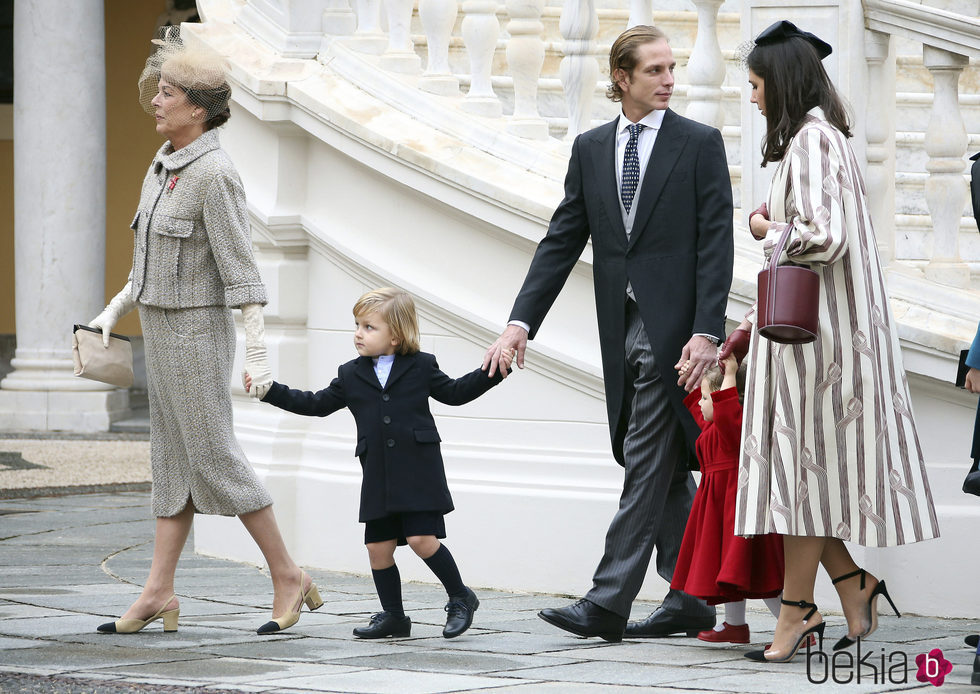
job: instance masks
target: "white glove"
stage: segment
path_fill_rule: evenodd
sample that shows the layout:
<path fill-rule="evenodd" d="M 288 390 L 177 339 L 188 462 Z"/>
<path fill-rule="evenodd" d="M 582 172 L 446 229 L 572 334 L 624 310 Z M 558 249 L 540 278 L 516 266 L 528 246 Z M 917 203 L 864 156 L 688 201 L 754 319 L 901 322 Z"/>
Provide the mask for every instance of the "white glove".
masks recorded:
<path fill-rule="evenodd" d="M 271 386 L 273 381 L 267 357 L 267 352 L 265 344 L 263 310 L 261 304 L 244 304 L 241 309 L 243 316 L 246 340 L 245 355 L 245 371 L 251 376 L 252 386 L 249 395 L 254 398 L 261 400 L 267 393 Z"/>
<path fill-rule="evenodd" d="M 118 321 L 135 307 L 136 303 L 131 296 L 131 283 L 127 282 L 123 289 L 116 295 L 98 316 L 89 322 L 90 327 L 102 330 L 104 347 L 108 349 L 111 330 Z"/>

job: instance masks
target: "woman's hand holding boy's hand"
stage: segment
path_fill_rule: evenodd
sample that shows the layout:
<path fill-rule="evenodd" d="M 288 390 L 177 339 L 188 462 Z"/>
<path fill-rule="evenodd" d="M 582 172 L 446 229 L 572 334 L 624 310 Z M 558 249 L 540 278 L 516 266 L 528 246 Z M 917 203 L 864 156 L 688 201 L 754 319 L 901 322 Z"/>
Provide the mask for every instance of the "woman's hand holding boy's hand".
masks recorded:
<path fill-rule="evenodd" d="M 251 377 L 247 371 L 242 371 L 242 379 L 243 385 L 246 391 L 246 392 L 250 392 L 252 381 Z"/>

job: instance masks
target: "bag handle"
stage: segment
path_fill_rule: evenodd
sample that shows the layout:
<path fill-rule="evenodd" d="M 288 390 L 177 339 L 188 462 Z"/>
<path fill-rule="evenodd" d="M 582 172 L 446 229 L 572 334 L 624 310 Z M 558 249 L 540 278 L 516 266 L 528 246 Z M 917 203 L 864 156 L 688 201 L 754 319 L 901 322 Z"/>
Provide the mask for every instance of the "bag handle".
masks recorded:
<path fill-rule="evenodd" d="M 786 227 L 779 239 L 775 245 L 767 266 L 769 271 L 767 293 L 767 314 L 766 319 L 767 323 L 771 323 L 774 319 L 775 302 L 776 292 L 776 280 L 777 274 L 775 271 L 778 266 L 778 260 L 788 242 L 793 224 L 787 223 Z"/>

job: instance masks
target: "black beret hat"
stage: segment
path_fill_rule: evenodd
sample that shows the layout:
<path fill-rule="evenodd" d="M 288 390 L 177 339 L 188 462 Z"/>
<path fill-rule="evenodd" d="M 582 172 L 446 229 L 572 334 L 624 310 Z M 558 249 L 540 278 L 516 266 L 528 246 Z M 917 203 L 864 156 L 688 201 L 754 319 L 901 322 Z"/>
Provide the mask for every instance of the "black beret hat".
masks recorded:
<path fill-rule="evenodd" d="M 799 37 L 808 41 L 815 49 L 821 60 L 832 53 L 832 47 L 812 33 L 802 31 L 794 24 L 786 20 L 782 20 L 771 25 L 759 34 L 753 42 L 757 45 L 769 45 L 779 43 L 794 37 Z"/>

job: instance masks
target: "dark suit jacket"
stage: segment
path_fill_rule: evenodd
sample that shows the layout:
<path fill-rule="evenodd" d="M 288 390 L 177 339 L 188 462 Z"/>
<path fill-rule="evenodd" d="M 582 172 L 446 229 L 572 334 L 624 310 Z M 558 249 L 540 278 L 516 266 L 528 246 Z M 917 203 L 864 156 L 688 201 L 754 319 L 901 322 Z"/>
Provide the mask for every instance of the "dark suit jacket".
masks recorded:
<path fill-rule="evenodd" d="M 631 283 L 661 374 L 668 386 L 670 401 L 684 426 L 692 448 L 700 431 L 683 404 L 684 390 L 676 386 L 677 376 L 673 368 L 686 342 L 697 332 L 724 337 L 725 310 L 732 277 L 733 259 L 733 213 L 732 190 L 722 136 L 719 131 L 666 110 L 636 202 L 638 209 L 628 243 L 620 211 L 616 172 L 616 120 L 580 135 L 574 142 L 565 183 L 565 196 L 554 214 L 546 236 L 539 244 L 509 319 L 527 322 L 533 338 L 590 237 L 593 251 L 595 292 L 607 409 L 614 456 L 623 465 L 622 447 L 632 394 L 630 384 L 625 383 L 625 302 L 627 282 Z"/>
<path fill-rule="evenodd" d="M 441 440 L 429 407 L 429 396 L 447 405 L 462 405 L 475 399 L 502 380 L 499 372 L 492 378 L 479 368 L 458 379 L 452 379 L 440 370 L 433 354 L 421 353 L 396 356 L 384 389 L 379 382 L 370 357 L 360 357 L 340 366 L 336 377 L 327 388 L 316 392 L 294 390 L 275 382 L 263 400 L 281 408 L 301 415 L 326 416 L 344 407 L 348 407 L 355 419 L 358 439 L 355 451 L 363 470 L 359 518 L 361 522 L 404 511 L 453 511 L 453 504 L 448 487 L 439 444 Z"/>

